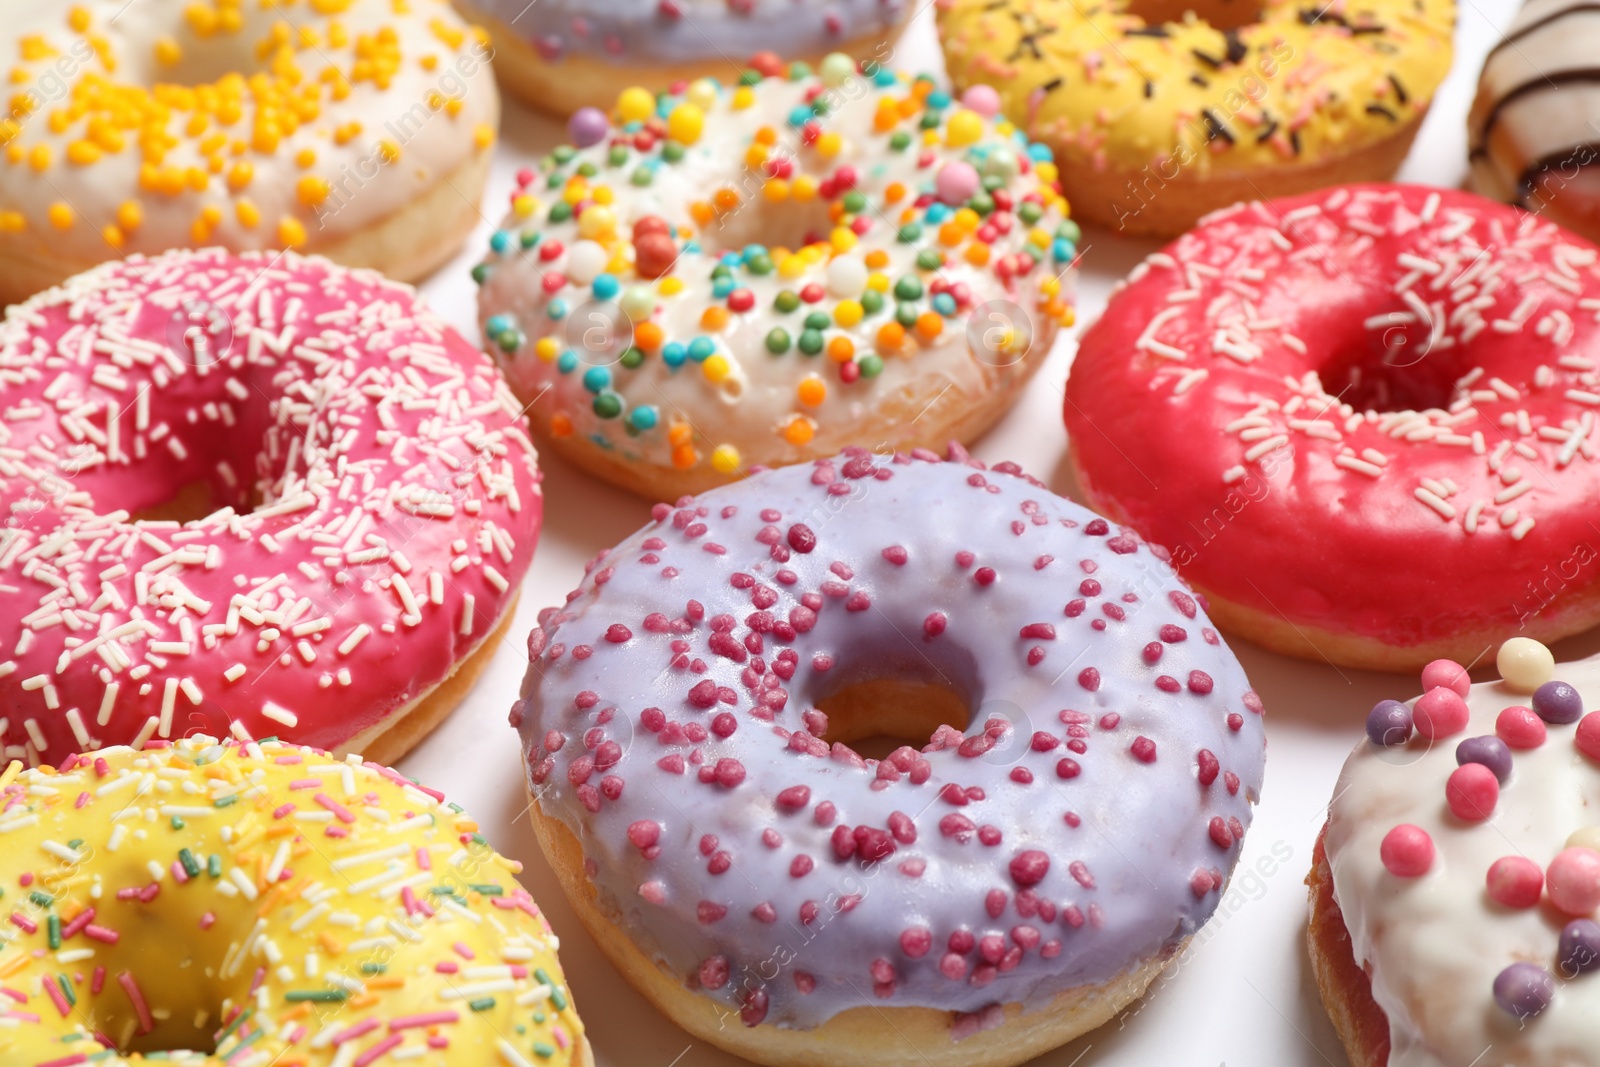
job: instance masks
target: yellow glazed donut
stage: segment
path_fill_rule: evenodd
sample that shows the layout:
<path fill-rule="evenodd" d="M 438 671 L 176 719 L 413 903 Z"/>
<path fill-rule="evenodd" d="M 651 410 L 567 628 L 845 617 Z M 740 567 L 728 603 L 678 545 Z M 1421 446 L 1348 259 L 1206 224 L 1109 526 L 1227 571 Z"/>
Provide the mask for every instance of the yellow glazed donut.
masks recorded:
<path fill-rule="evenodd" d="M 222 246 L 234 251 L 291 247 L 323 254 L 347 265 L 378 268 L 398 280 L 416 281 L 450 257 L 474 225 L 500 109 L 485 34 L 468 26 L 443 0 L 418 0 L 408 5 L 382 0 L 213 0 L 145 5 L 125 16 L 125 0 L 91 0 L 70 6 L 52 1 L 10 5 L 0 39 L 0 66 L 8 85 L 0 131 L 0 300 L 14 301 L 107 259 L 183 246 Z"/>
<path fill-rule="evenodd" d="M 521 866 L 493 852 L 461 809 L 383 766 L 271 741 L 244 744 L 194 737 L 142 751 L 119 747 L 25 772 L 16 761 L 0 776 L 0 883 L 10 918 L 0 942 L 0 1059 L 10 1067 L 124 1066 L 158 1059 L 211 1067 L 325 1067 L 590 1065 L 594 1062 L 555 954 L 559 944 L 529 895 L 512 879 Z"/>
<path fill-rule="evenodd" d="M 1056 152 L 1064 191 L 1078 216 L 1133 234 L 1176 235 L 1207 213 L 1243 200 L 1289 195 L 1335 184 L 1389 178 L 1401 163 L 1451 62 L 1455 0 L 1353 0 L 1312 4 L 1289 0 L 1226 3 L 1222 0 L 1116 0 L 1092 6 L 1068 0 L 938 0 L 940 31 L 951 77 L 958 87 L 985 83 L 1000 91 L 1008 115 Z"/>

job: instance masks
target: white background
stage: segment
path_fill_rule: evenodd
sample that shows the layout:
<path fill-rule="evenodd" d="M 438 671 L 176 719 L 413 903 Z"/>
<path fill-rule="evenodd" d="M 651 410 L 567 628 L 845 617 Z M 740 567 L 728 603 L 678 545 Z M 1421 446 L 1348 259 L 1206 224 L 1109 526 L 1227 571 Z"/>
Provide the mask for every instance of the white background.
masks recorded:
<path fill-rule="evenodd" d="M 1294 1067 L 1347 1062 L 1317 997 L 1303 943 L 1306 903 L 1303 880 L 1336 776 L 1373 702 L 1384 697 L 1410 698 L 1418 692 L 1417 680 L 1289 660 L 1234 640 L 1235 649 L 1268 709 L 1269 756 L 1264 793 L 1238 869 L 1216 917 L 1148 996 L 1112 1023 L 1034 1062 L 1041 1067 L 1137 1063 L 1240 1067 Z M 461 708 L 400 765 L 406 773 L 448 793 L 477 817 L 491 843 L 526 866 L 522 879 L 563 939 L 561 957 L 602 1067 L 730 1067 L 744 1062 L 693 1039 L 631 990 L 579 925 L 545 864 L 527 820 L 517 737 L 505 720 L 526 665 L 524 639 L 539 608 L 560 603 L 594 553 L 617 542 L 649 519 L 645 501 L 597 482 L 553 458 L 545 462 L 545 526 L 511 634 Z M 1483 57 L 1515 12 L 1514 0 L 1463 0 L 1455 62 L 1400 176 L 1403 180 L 1455 187 L 1465 178 L 1465 117 Z M 1065 336 L 1010 414 L 975 450 L 985 461 L 1014 460 L 1060 492 L 1069 493 L 1060 402 L 1076 338 Z M 508 101 L 500 152 L 485 201 L 485 219 L 466 252 L 422 289 L 444 315 L 469 337 L 475 337 L 475 288 L 468 276 L 512 187 L 514 172 L 563 139 L 563 128 Z M 1080 323 L 1098 317 L 1111 285 L 1158 245 L 1086 227 L 1084 264 L 1078 283 Z M 901 42 L 894 61 L 902 70 L 943 72 L 930 11 L 924 9 Z M 1558 645 L 1557 659 L 1573 659 L 1600 649 L 1600 635 Z"/>

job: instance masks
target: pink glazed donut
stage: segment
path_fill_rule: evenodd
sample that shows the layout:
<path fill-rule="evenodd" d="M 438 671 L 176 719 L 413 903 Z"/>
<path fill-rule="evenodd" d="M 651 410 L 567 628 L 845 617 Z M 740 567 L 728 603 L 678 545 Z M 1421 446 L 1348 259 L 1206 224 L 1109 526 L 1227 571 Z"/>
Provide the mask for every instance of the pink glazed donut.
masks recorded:
<path fill-rule="evenodd" d="M 1470 193 L 1407 185 L 1355 185 L 1219 211 L 1135 269 L 1080 344 L 1067 387 L 1065 413 L 1076 471 L 1089 504 L 1166 546 L 1224 627 L 1281 652 L 1373 669 L 1412 669 L 1441 657 L 1470 662 L 1511 633 L 1548 641 L 1600 623 L 1594 500 L 1600 497 L 1596 428 L 1600 409 L 1600 248 L 1554 224 Z"/>
<path fill-rule="evenodd" d="M 703 1039 L 760 1063 L 1013 1064 L 1097 1026 L 1138 995 L 1217 906 L 1262 780 L 1262 707 L 1238 664 L 1160 552 L 1002 463 L 991 470 L 959 453 L 875 456 L 859 448 L 656 507 L 651 523 L 597 561 L 563 607 L 546 611 L 529 639 L 530 668 L 511 718 L 521 729 L 540 840 L 585 924 L 624 974 L 671 1017 Z M 929 738 L 873 759 L 851 747 L 865 737 Z"/>
<path fill-rule="evenodd" d="M 423 306 L 410 288 L 315 258 L 206 250 L 108 263 L 10 309 L 0 329 L 0 697 L 0 730 L 6 757 L 57 763 L 68 754 L 201 733 L 284 739 L 390 762 L 429 730 L 465 691 L 510 610 L 535 546 L 542 512 L 535 455 L 512 400 L 488 360 Z"/>

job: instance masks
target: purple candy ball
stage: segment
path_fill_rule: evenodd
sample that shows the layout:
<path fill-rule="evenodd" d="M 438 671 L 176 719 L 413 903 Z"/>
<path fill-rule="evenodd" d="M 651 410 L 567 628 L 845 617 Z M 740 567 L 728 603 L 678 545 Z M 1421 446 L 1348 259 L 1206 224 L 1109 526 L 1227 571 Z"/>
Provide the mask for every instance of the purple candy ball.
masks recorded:
<path fill-rule="evenodd" d="M 1492 771 L 1499 783 L 1503 785 L 1509 777 L 1512 769 L 1512 757 L 1508 745 L 1495 735 L 1484 735 L 1466 739 L 1458 744 L 1455 755 L 1458 765 L 1473 763 L 1482 764 Z"/>
<path fill-rule="evenodd" d="M 599 143 L 608 135 L 610 124 L 607 115 L 593 107 L 583 107 L 573 114 L 569 121 L 569 133 L 574 145 L 580 148 L 586 148 Z"/>
<path fill-rule="evenodd" d="M 1554 977 L 1543 968 L 1531 963 L 1518 962 L 1505 967 L 1493 982 L 1493 996 L 1501 1008 L 1519 1019 L 1525 1019 L 1538 1015 L 1549 1006 L 1555 991 Z"/>
<path fill-rule="evenodd" d="M 1413 716 L 1411 708 L 1402 702 L 1390 699 L 1378 702 L 1369 713 L 1366 725 L 1367 734 L 1373 743 L 1382 746 L 1404 745 L 1410 738 L 1413 727 Z"/>
<path fill-rule="evenodd" d="M 1591 919 L 1578 919 L 1570 922 L 1563 928 L 1559 938 L 1557 955 L 1561 977 L 1569 979 L 1600 967 L 1600 924 Z"/>
<path fill-rule="evenodd" d="M 1553 724 L 1571 724 L 1583 716 L 1583 701 L 1575 689 L 1569 684 L 1559 681 L 1549 681 L 1535 691 L 1531 702 L 1534 711 L 1547 722 Z"/>

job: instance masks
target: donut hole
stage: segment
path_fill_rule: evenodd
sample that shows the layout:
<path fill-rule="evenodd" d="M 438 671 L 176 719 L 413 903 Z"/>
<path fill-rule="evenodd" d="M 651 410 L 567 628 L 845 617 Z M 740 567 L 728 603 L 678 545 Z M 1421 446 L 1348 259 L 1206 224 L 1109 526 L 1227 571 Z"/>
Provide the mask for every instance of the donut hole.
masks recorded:
<path fill-rule="evenodd" d="M 774 249 L 797 249 L 826 240 L 833 226 L 822 198 L 803 203 L 788 202 L 775 204 L 762 199 L 757 190 L 739 206 L 714 217 L 701 231 L 701 243 L 708 253 L 715 254 L 727 251 L 740 252 L 749 245 L 757 244 Z"/>
<path fill-rule="evenodd" d="M 1345 344 L 1334 344 L 1334 355 L 1322 364 L 1318 372 L 1324 391 L 1358 411 L 1393 412 L 1449 408 L 1459 379 L 1465 369 L 1461 345 L 1448 349 L 1430 348 L 1430 330 L 1413 323 L 1397 325 L 1384 330 L 1369 330 L 1358 320 L 1356 335 L 1344 338 Z"/>
<path fill-rule="evenodd" d="M 1263 0 L 1127 0 L 1126 11 L 1152 25 L 1183 22 L 1190 15 L 1219 30 L 1236 30 L 1260 21 L 1265 5 Z"/>
<path fill-rule="evenodd" d="M 235 32 L 218 31 L 203 39 L 193 30 L 185 13 L 185 5 L 173 5 L 167 9 L 177 17 L 168 18 L 166 25 L 149 27 L 149 43 L 143 52 L 128 50 L 129 78 L 134 83 L 153 87 L 167 85 L 191 88 L 212 85 L 229 75 L 249 75 L 267 67 L 256 46 L 265 27 L 254 25 L 247 15 L 243 28 Z"/>
<path fill-rule="evenodd" d="M 882 759 L 904 745 L 921 750 L 942 724 L 964 732 L 972 719 L 967 699 L 948 685 L 901 678 L 878 678 L 851 683 L 817 701 L 815 706 L 828 716 L 828 726 L 821 736 L 826 743 L 843 743 L 865 758 Z"/>

